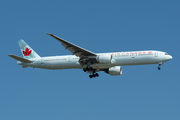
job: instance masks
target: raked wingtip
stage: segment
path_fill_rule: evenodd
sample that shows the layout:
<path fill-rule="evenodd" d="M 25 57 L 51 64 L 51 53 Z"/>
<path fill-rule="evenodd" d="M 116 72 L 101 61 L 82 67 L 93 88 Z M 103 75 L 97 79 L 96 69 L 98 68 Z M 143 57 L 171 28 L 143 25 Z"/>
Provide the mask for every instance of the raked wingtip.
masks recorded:
<path fill-rule="evenodd" d="M 52 36 L 54 34 L 48 33 L 45 34 Z"/>

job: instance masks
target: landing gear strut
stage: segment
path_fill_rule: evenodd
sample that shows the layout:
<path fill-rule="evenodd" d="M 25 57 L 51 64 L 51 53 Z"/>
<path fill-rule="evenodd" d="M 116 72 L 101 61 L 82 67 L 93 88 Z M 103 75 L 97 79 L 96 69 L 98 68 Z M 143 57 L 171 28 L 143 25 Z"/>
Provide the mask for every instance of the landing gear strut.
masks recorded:
<path fill-rule="evenodd" d="M 159 70 L 161 70 L 161 67 L 160 67 L 163 63 L 162 61 L 160 64 L 159 62 L 158 69 Z"/>
<path fill-rule="evenodd" d="M 86 67 L 88 68 L 83 68 L 83 70 L 84 72 L 89 71 L 93 71 L 93 68 L 91 67 Z"/>

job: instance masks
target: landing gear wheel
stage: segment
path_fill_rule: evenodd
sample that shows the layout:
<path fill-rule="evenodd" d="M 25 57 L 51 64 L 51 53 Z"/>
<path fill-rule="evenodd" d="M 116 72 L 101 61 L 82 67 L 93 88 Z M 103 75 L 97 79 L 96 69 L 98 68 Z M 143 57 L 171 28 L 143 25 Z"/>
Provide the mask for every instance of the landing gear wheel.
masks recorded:
<path fill-rule="evenodd" d="M 88 76 L 91 78 L 94 76 L 90 75 Z"/>
<path fill-rule="evenodd" d="M 94 76 L 94 78 L 99 76 L 99 74 L 97 73 L 92 73 L 94 74 L 88 76 L 91 78 L 93 78 Z"/>
<path fill-rule="evenodd" d="M 95 78 L 96 77 L 95 74 L 91 74 L 93 75 L 91 76 Z"/>
<path fill-rule="evenodd" d="M 88 70 L 85 68 L 83 68 L 83 71 L 86 72 Z"/>
<path fill-rule="evenodd" d="M 90 67 L 89 66 L 88 71 L 93 71 L 93 69 L 94 68 Z"/>
<path fill-rule="evenodd" d="M 99 74 L 97 73 L 94 75 L 97 77 L 99 77 Z"/>

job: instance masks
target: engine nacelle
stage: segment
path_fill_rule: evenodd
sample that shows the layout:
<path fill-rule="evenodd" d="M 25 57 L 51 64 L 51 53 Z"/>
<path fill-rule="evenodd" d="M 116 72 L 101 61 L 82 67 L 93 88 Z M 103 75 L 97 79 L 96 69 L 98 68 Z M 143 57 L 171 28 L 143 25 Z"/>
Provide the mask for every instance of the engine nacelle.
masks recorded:
<path fill-rule="evenodd" d="M 99 63 L 103 63 L 108 64 L 106 63 L 111 63 L 112 59 L 112 55 L 102 55 L 98 56 L 97 60 Z"/>
<path fill-rule="evenodd" d="M 109 68 L 106 72 L 107 73 L 110 75 L 121 75 L 122 73 L 122 67 L 118 66 L 113 67 Z"/>

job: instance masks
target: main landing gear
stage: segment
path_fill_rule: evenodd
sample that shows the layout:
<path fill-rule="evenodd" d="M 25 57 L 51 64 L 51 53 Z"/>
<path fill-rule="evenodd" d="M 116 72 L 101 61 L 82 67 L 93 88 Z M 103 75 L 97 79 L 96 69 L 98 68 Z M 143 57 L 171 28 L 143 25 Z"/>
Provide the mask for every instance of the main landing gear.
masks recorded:
<path fill-rule="evenodd" d="M 161 70 L 161 67 L 160 67 L 163 63 L 164 62 L 160 62 L 158 66 L 158 70 Z"/>
<path fill-rule="evenodd" d="M 91 75 L 89 75 L 90 78 L 97 77 L 100 75 L 98 73 L 94 73 Z"/>
<path fill-rule="evenodd" d="M 100 76 L 98 75 L 100 74 L 96 73 L 96 69 L 94 69 L 91 67 L 86 67 L 88 68 L 83 68 L 84 73 L 85 72 L 89 71 L 87 72 L 93 73 L 88 76 L 91 78 L 95 77 L 93 78 Z"/>

